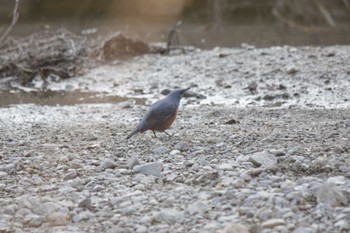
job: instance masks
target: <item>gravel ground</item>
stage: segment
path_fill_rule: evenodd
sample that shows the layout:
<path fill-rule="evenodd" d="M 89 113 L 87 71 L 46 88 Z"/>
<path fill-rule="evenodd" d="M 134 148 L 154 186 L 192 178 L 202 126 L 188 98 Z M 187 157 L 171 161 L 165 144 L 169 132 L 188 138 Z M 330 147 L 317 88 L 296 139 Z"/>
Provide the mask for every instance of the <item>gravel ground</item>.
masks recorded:
<path fill-rule="evenodd" d="M 127 141 L 125 137 L 136 125 L 147 107 L 132 100 L 119 103 L 64 106 L 18 105 L 0 109 L 0 232 L 214 232 L 237 233 L 280 232 L 306 233 L 331 232 L 350 232 L 350 93 L 350 47 L 301 48 L 279 47 L 262 49 L 246 46 L 238 49 L 216 49 L 208 51 L 195 50 L 186 54 L 174 54 L 170 56 L 149 55 L 98 68 L 83 77 L 47 84 L 50 90 L 71 90 L 101 91 L 137 99 L 146 99 L 146 106 L 163 95 L 159 93 L 166 88 L 194 86 L 188 96 L 183 98 L 177 119 L 169 131 L 172 137 L 159 133 L 156 139 L 150 131 L 140 134 Z"/>

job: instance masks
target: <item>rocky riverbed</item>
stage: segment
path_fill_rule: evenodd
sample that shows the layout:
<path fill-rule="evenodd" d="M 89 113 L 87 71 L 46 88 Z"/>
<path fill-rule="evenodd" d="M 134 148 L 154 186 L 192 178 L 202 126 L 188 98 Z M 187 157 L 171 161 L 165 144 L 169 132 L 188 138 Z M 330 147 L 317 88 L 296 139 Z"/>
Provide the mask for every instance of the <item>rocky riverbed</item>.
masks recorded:
<path fill-rule="evenodd" d="M 0 232 L 216 232 L 235 233 L 282 232 L 305 233 L 350 231 L 350 62 L 350 46 L 296 48 L 287 46 L 258 49 L 247 45 L 242 48 L 232 49 L 219 48 L 208 51 L 193 50 L 175 53 L 168 56 L 148 55 L 100 67 L 81 77 L 45 84 L 49 90 L 92 91 L 130 98 L 122 103 L 80 104 L 70 106 L 52 106 L 32 104 L 13 105 L 0 109 Z M 126 141 L 125 137 L 136 125 L 150 103 L 162 96 L 167 88 L 194 86 L 182 102 L 177 119 L 169 131 L 172 137 L 159 133 L 155 139 L 150 131 L 140 134 Z"/>

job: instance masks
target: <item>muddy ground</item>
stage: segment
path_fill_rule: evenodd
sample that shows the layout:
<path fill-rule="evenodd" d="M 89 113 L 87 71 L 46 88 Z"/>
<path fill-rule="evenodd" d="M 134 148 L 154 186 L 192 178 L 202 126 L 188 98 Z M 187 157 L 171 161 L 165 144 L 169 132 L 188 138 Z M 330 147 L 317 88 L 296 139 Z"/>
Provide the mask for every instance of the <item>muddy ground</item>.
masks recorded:
<path fill-rule="evenodd" d="M 148 55 L 99 67 L 83 76 L 59 82 L 42 83 L 36 79 L 32 88 L 19 88 L 27 91 L 37 89 L 44 85 L 51 91 L 76 91 L 99 92 L 106 96 L 128 97 L 127 102 L 52 106 L 36 104 L 11 105 L 0 109 L 0 206 L 0 232 L 236 232 L 350 232 L 350 118 L 350 46 L 318 47 L 277 47 L 258 49 L 248 45 L 235 49 L 218 48 L 208 51 L 197 50 L 175 51 L 170 56 Z M 160 133 L 155 139 L 150 131 L 137 135 L 129 140 L 124 139 L 136 125 L 149 104 L 162 97 L 165 89 L 193 86 L 189 95 L 183 98 L 176 121 L 168 131 L 172 136 Z"/>

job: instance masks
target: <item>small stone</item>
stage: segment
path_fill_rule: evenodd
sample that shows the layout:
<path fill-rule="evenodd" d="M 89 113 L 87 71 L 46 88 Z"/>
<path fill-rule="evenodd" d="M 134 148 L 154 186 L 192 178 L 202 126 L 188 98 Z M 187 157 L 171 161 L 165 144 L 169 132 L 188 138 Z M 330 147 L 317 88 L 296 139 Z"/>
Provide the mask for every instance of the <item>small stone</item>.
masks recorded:
<path fill-rule="evenodd" d="M 136 228 L 136 231 L 134 232 L 139 233 L 147 233 L 148 231 L 147 227 L 142 225 L 138 225 Z"/>
<path fill-rule="evenodd" d="M 153 153 L 158 154 L 165 154 L 169 152 L 171 150 L 166 147 L 162 146 L 159 147 L 157 147 L 152 150 Z"/>
<path fill-rule="evenodd" d="M 271 149 L 269 152 L 274 155 L 278 157 L 279 156 L 284 156 L 286 154 L 285 151 L 277 149 Z"/>
<path fill-rule="evenodd" d="M 127 167 L 130 169 L 133 169 L 135 166 L 140 164 L 140 162 L 137 156 L 135 155 L 133 155 L 128 161 Z"/>
<path fill-rule="evenodd" d="M 287 74 L 294 74 L 298 72 L 298 68 L 293 65 L 290 65 L 286 67 L 286 70 Z"/>
<path fill-rule="evenodd" d="M 189 145 L 187 143 L 183 142 L 180 142 L 175 145 L 175 149 L 176 149 L 182 152 L 190 150 L 189 149 Z"/>
<path fill-rule="evenodd" d="M 221 163 L 223 164 L 218 164 L 216 167 L 217 170 L 223 170 L 232 171 L 233 169 L 232 165 L 227 163 Z"/>
<path fill-rule="evenodd" d="M 163 169 L 163 164 L 160 162 L 150 162 L 152 163 L 141 164 L 143 165 L 138 165 L 133 168 L 134 173 L 140 173 L 146 175 L 150 175 L 159 176 L 161 172 Z"/>
<path fill-rule="evenodd" d="M 28 224 L 29 227 L 40 227 L 44 221 L 44 218 L 40 216 L 33 214 L 26 216 L 26 219 L 29 219 Z"/>
<path fill-rule="evenodd" d="M 322 185 L 321 186 L 318 190 L 316 196 L 317 194 L 317 202 L 327 204 L 331 206 L 347 205 L 347 200 L 346 196 L 342 193 L 341 189 L 332 183 L 326 183 Z"/>
<path fill-rule="evenodd" d="M 65 181 L 73 179 L 77 177 L 77 173 L 76 170 L 74 170 L 70 172 L 64 176 L 63 180 Z"/>
<path fill-rule="evenodd" d="M 113 169 L 117 166 L 116 165 L 111 159 L 104 159 L 102 163 L 102 167 L 105 169 Z"/>
<path fill-rule="evenodd" d="M 333 176 L 335 177 L 330 177 L 327 179 L 327 183 L 332 183 L 337 185 L 341 185 L 345 184 L 345 177 L 343 176 Z"/>
<path fill-rule="evenodd" d="M 86 137 L 85 139 L 88 141 L 96 141 L 97 139 L 97 137 L 91 133 L 89 133 Z"/>
<path fill-rule="evenodd" d="M 79 222 L 83 220 L 88 220 L 95 217 L 96 216 L 89 211 L 82 211 L 84 212 L 80 212 L 79 214 L 73 216 L 72 221 L 75 222 Z"/>
<path fill-rule="evenodd" d="M 348 232 L 350 230 L 350 226 L 349 221 L 348 221 L 344 219 L 338 221 L 333 225 L 338 228 L 340 232 Z"/>
<path fill-rule="evenodd" d="M 184 213 L 176 210 L 174 209 L 164 209 L 155 214 L 155 219 L 160 222 L 165 222 L 169 224 L 180 223 L 182 223 L 184 220 Z"/>
<path fill-rule="evenodd" d="M 4 183 L 0 183 L 0 191 L 4 191 L 6 187 Z"/>
<path fill-rule="evenodd" d="M 249 83 L 247 87 L 247 88 L 251 93 L 255 93 L 257 89 L 258 85 L 255 81 L 253 81 Z"/>
<path fill-rule="evenodd" d="M 223 233 L 248 233 L 250 232 L 248 228 L 244 225 L 238 223 L 232 224 L 234 223 L 229 223 L 229 225 L 228 223 L 222 232 Z"/>
<path fill-rule="evenodd" d="M 255 166 L 267 168 L 271 168 L 276 166 L 277 164 L 277 159 L 274 155 L 264 151 L 262 152 L 257 152 L 252 154 L 249 159 Z"/>
<path fill-rule="evenodd" d="M 4 178 L 4 177 L 8 176 L 8 173 L 4 172 L 5 171 L 0 171 L 0 178 Z"/>
<path fill-rule="evenodd" d="M 48 224 L 51 226 L 64 226 L 70 223 L 71 220 L 69 215 L 65 213 L 57 212 L 52 212 L 54 213 L 49 213 L 47 217 Z"/>
<path fill-rule="evenodd" d="M 284 225 L 285 225 L 285 223 L 284 219 L 276 218 L 274 219 L 270 219 L 262 223 L 262 227 L 265 228 L 273 228 L 277 226 Z"/>
<path fill-rule="evenodd" d="M 87 197 L 83 199 L 78 203 L 78 207 L 83 208 L 90 208 L 91 206 L 91 199 L 88 197 Z"/>
<path fill-rule="evenodd" d="M 195 215 L 199 215 L 202 216 L 209 210 L 209 206 L 206 204 L 200 201 L 196 202 L 192 204 L 187 207 L 186 212 L 188 212 L 191 216 Z"/>
<path fill-rule="evenodd" d="M 312 233 L 313 232 L 311 228 L 307 227 L 299 227 L 295 229 L 292 233 Z"/>
<path fill-rule="evenodd" d="M 95 186 L 94 186 L 92 190 L 93 192 L 97 192 L 101 191 L 105 189 L 105 187 L 101 185 L 97 185 Z"/>

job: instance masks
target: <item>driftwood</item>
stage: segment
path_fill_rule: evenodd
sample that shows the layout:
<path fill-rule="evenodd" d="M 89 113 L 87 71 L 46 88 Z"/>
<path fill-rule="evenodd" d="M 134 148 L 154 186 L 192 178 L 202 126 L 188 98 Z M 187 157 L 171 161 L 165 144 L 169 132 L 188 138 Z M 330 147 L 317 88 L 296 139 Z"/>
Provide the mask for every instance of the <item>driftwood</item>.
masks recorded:
<path fill-rule="evenodd" d="M 109 62 L 115 60 L 125 59 L 147 53 L 156 53 L 162 50 L 155 47 L 151 47 L 147 44 L 141 41 L 131 39 L 119 32 L 111 36 L 104 40 L 100 38 L 94 39 L 76 35 L 65 30 L 59 30 L 54 32 L 46 31 L 34 34 L 28 37 L 18 39 L 10 38 L 0 48 L 0 78 L 14 77 L 21 85 L 28 85 L 34 78 L 38 77 L 46 81 L 49 76 L 55 80 L 65 79 L 79 75 L 88 69 L 105 62 Z"/>
<path fill-rule="evenodd" d="M 15 0 L 15 5 L 13 11 L 12 21 L 10 25 L 0 37 L 0 46 L 3 43 L 8 36 L 11 31 L 17 22 L 19 16 L 18 9 L 19 4 L 19 0 Z"/>
<path fill-rule="evenodd" d="M 60 30 L 53 32 L 46 31 L 34 34 L 28 37 L 18 39 L 10 38 L 0 47 L 0 78 L 9 77 L 15 77 L 20 84 L 25 85 L 32 81 L 37 76 L 45 80 L 50 76 L 56 76 L 56 79 L 63 79 L 75 76 L 84 69 L 83 68 L 92 64 L 92 58 L 97 56 L 98 47 L 94 40 L 88 39 L 84 37 L 77 36 L 65 30 Z"/>

